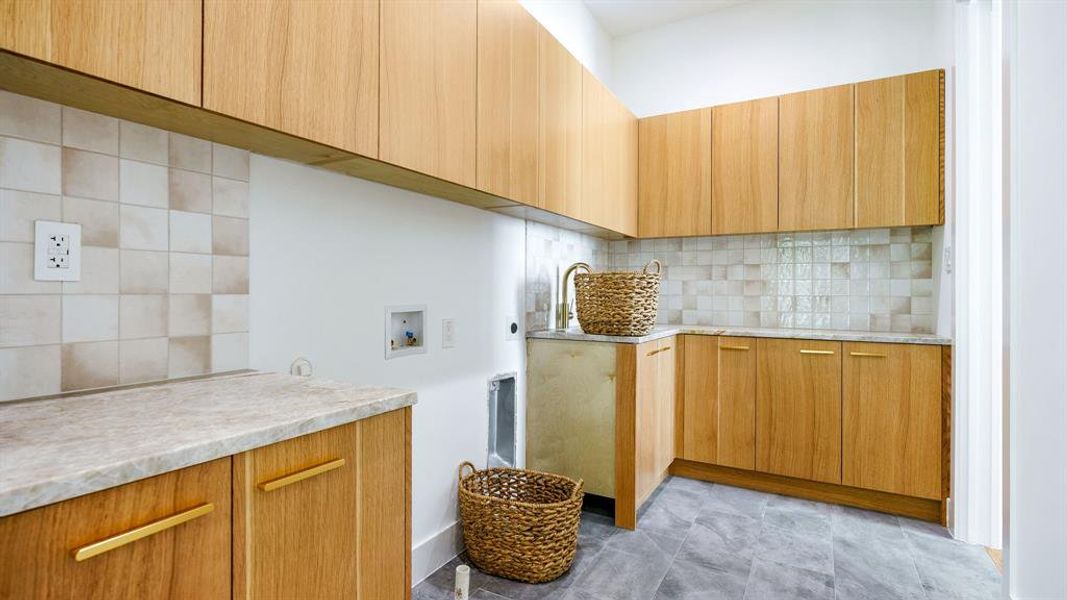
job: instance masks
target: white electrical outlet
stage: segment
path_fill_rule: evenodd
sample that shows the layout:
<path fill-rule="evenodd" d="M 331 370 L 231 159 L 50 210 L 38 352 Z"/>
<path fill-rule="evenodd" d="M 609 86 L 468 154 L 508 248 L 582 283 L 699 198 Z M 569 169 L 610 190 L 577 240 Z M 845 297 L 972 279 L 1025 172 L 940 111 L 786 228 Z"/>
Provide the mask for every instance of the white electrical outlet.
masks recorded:
<path fill-rule="evenodd" d="M 81 228 L 79 224 L 44 221 L 35 221 L 34 279 L 41 281 L 79 281 L 81 262 Z"/>
<path fill-rule="evenodd" d="M 454 319 L 442 319 L 442 348 L 451 348 L 455 347 L 456 325 Z"/>

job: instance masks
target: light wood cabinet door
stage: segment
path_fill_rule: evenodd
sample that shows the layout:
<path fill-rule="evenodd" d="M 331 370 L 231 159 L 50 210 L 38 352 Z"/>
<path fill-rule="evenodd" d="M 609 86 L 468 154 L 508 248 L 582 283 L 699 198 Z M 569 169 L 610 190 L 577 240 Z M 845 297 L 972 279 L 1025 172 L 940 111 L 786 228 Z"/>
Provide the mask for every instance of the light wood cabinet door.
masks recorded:
<path fill-rule="evenodd" d="M 632 235 L 637 232 L 637 220 L 636 131 L 637 121 L 607 88 L 588 71 L 583 71 L 582 168 L 582 189 L 580 219 L 605 228 Z"/>
<path fill-rule="evenodd" d="M 201 41 L 202 5 L 200 0 L 111 0 L 1 0 L 0 5 L 0 47 L 54 64 L 197 106 L 201 105 Z"/>
<path fill-rule="evenodd" d="M 578 218 L 581 212 L 582 184 L 582 91 L 583 69 L 579 62 L 546 30 L 539 28 L 539 111 L 540 127 L 538 159 L 538 206 L 558 214 Z"/>
<path fill-rule="evenodd" d="M 943 224 L 943 71 L 934 70 L 856 84 L 856 227 L 875 227 Z"/>
<path fill-rule="evenodd" d="M 229 600 L 231 588 L 231 536 L 230 459 L 228 457 L 17 514 L 0 519 L 0 598 L 23 599 L 65 598 L 113 600 L 118 599 L 170 598 L 178 600 L 191 598 Z M 92 556 L 95 544 L 151 524 L 157 525 L 158 532 Z"/>
<path fill-rule="evenodd" d="M 407 552 L 406 411 L 394 411 L 379 416 L 262 447 L 234 457 L 234 598 L 301 598 L 312 592 L 322 598 L 403 598 L 409 585 Z"/>
<path fill-rule="evenodd" d="M 231 0 L 204 0 L 204 108 L 366 156 L 378 156 L 378 52 L 379 4 L 375 2 L 354 2 L 343 0 L 262 0 L 254 2 L 235 2 Z"/>
<path fill-rule="evenodd" d="M 757 349 L 756 469 L 763 472 L 829 483 L 841 483 L 841 344 L 837 342 L 775 339 L 759 339 Z"/>
<path fill-rule="evenodd" d="M 684 360 L 683 423 L 682 457 L 689 460 L 750 470 L 755 468 L 756 363 L 756 339 L 746 338 L 699 336 L 685 336 Z"/>
<path fill-rule="evenodd" d="M 936 346 L 860 343 L 848 343 L 844 345 L 843 392 L 843 483 L 850 486 L 941 500 L 941 348 Z"/>
<path fill-rule="evenodd" d="M 770 232 L 778 230 L 778 197 L 779 191 L 778 176 L 779 142 L 778 138 L 779 100 L 775 97 L 713 107 L 711 121 L 711 225 L 713 235 Z"/>
<path fill-rule="evenodd" d="M 381 3 L 380 51 L 381 55 L 380 118 L 379 156 L 381 160 L 471 188 L 476 186 L 477 0 L 389 0 Z"/>
<path fill-rule="evenodd" d="M 854 226 L 853 85 L 834 87 L 786 95 L 779 97 L 779 230 L 790 231 L 850 228 Z"/>
<path fill-rule="evenodd" d="M 478 0 L 478 51 L 477 182 L 480 190 L 536 207 L 538 201 L 538 138 L 539 134 L 538 23 L 516 0 Z"/>
<path fill-rule="evenodd" d="M 640 506 L 662 481 L 674 457 L 674 430 L 675 408 L 674 404 L 676 345 L 675 337 L 640 344 L 636 350 L 636 414 L 635 425 L 636 437 L 635 458 L 636 476 L 635 480 L 636 506 Z"/>
<path fill-rule="evenodd" d="M 639 237 L 661 237 L 711 235 L 712 230 L 711 164 L 712 158 L 712 109 L 707 108 L 639 119 Z"/>

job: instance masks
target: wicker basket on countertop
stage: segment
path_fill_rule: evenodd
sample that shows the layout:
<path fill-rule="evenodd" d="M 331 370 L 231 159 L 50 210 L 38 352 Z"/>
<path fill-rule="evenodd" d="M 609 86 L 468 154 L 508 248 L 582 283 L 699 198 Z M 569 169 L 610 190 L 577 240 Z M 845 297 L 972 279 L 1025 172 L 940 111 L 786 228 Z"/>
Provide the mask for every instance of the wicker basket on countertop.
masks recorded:
<path fill-rule="evenodd" d="M 558 475 L 528 470 L 507 468 L 492 468 L 479 471 L 468 461 L 459 466 L 459 501 L 464 541 L 470 561 L 483 572 L 527 583 L 542 583 L 556 579 L 569 569 L 575 557 L 583 496 L 583 482 Z"/>
<path fill-rule="evenodd" d="M 582 264 L 587 272 L 576 274 L 574 278 L 577 317 L 583 331 L 588 334 L 622 336 L 640 336 L 648 334 L 656 324 L 662 266 L 658 260 L 653 259 L 639 272 L 594 272 L 586 265 Z M 654 264 L 656 268 L 654 272 L 649 270 Z"/>

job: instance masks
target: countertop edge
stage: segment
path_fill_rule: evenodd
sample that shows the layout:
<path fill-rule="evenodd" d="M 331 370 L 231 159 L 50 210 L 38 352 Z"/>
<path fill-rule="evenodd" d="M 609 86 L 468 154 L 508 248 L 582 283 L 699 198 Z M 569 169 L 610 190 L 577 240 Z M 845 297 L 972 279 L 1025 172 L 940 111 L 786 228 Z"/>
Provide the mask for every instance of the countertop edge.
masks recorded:
<path fill-rule="evenodd" d="M 382 398 L 371 403 L 281 423 L 262 429 L 223 439 L 216 439 L 191 446 L 177 447 L 167 452 L 123 462 L 104 465 L 90 471 L 82 471 L 63 478 L 49 480 L 33 485 L 0 491 L 0 518 L 56 503 L 229 456 L 282 441 L 362 420 L 415 405 L 417 401 L 417 392 L 390 388 Z"/>
<path fill-rule="evenodd" d="M 627 344 L 639 344 L 677 335 L 701 335 L 735 337 L 745 337 L 839 341 L 877 343 L 890 343 L 945 346 L 954 344 L 951 338 L 930 334 L 918 334 L 883 332 L 853 332 L 834 330 L 772 330 L 761 328 L 707 327 L 696 326 L 663 326 L 644 336 L 614 336 L 587 334 L 576 328 L 565 330 L 546 330 L 527 332 L 526 339 L 536 339 L 601 342 Z"/>

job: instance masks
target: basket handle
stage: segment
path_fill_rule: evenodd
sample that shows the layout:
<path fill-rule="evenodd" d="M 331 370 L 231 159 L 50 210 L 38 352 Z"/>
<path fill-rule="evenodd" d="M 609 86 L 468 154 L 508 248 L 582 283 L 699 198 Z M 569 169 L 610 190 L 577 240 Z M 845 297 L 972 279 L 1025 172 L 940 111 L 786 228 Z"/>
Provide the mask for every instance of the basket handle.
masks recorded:
<path fill-rule="evenodd" d="M 583 494 L 584 486 L 584 481 L 581 477 L 577 480 L 577 484 L 572 491 L 571 499 L 572 499 Z"/>
<path fill-rule="evenodd" d="M 459 481 L 461 482 L 465 478 L 464 471 L 465 468 L 469 468 L 470 472 L 467 476 L 473 474 L 476 470 L 475 466 L 469 461 L 463 461 L 460 465 L 458 471 Z"/>
<path fill-rule="evenodd" d="M 652 259 L 645 265 L 643 269 L 643 273 L 647 274 L 649 273 L 649 269 L 654 263 L 656 266 L 656 274 L 662 274 L 662 265 L 660 261 L 656 259 Z"/>

